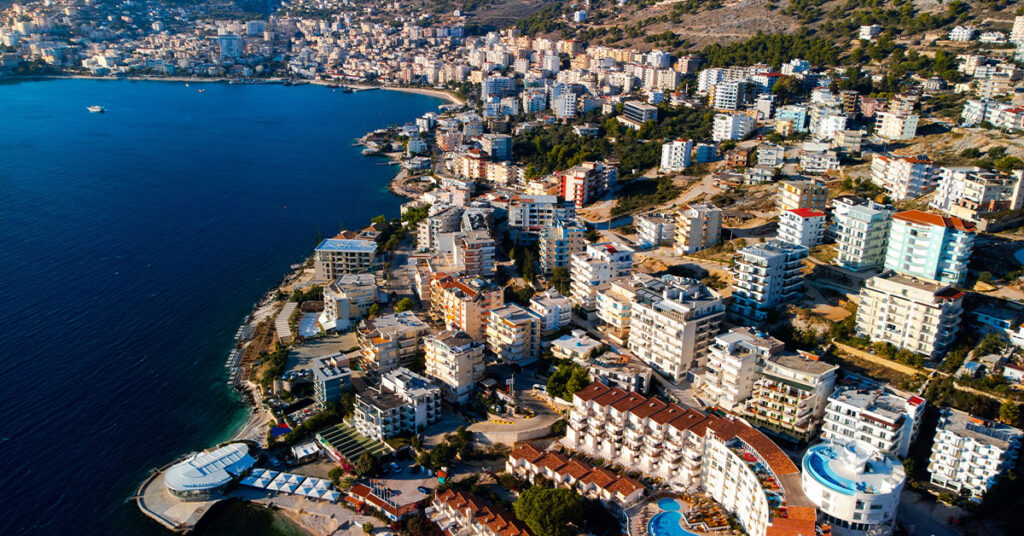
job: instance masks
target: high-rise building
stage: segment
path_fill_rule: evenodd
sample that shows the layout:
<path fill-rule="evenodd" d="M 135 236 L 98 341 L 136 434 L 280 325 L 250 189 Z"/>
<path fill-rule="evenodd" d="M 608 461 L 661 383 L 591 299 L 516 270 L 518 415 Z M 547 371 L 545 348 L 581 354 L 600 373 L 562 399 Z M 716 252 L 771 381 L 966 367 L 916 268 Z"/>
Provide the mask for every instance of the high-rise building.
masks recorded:
<path fill-rule="evenodd" d="M 860 294 L 856 319 L 856 330 L 858 335 L 867 337 L 873 342 L 884 342 L 932 358 L 943 356 L 954 341 L 962 314 L 964 293 L 955 288 L 887 271 L 866 281 Z"/>
<path fill-rule="evenodd" d="M 425 362 L 425 374 L 440 383 L 443 397 L 451 402 L 466 403 L 477 383 L 483 379 L 485 366 L 483 357 L 484 344 L 475 340 L 463 331 L 447 331 L 424 338 Z"/>
<path fill-rule="evenodd" d="M 542 319 L 537 313 L 516 304 L 508 304 L 490 312 L 486 331 L 488 348 L 506 363 L 521 365 L 529 364 L 537 360 L 540 355 L 540 345 L 542 333 Z"/>
<path fill-rule="evenodd" d="M 325 407 L 328 403 L 339 403 L 341 399 L 341 393 L 351 388 L 351 371 L 347 365 L 349 361 L 340 354 L 333 354 L 315 358 L 312 365 L 314 396 L 317 402 L 321 407 Z"/>
<path fill-rule="evenodd" d="M 617 182 L 618 170 L 615 166 L 601 162 L 585 162 L 575 167 L 555 174 L 561 182 L 561 197 L 567 202 L 572 203 L 579 209 L 592 202 L 604 194 Z"/>
<path fill-rule="evenodd" d="M 333 238 L 324 240 L 316 248 L 314 254 L 314 280 L 319 281 L 333 281 L 345 274 L 364 272 L 369 270 L 376 256 L 377 247 L 376 243 L 370 240 L 362 240 Z"/>
<path fill-rule="evenodd" d="M 688 255 L 707 248 L 717 243 L 720 239 L 722 218 L 722 210 L 711 205 L 697 204 L 690 204 L 680 207 L 676 214 L 675 247 L 677 254 Z"/>
<path fill-rule="evenodd" d="M 553 225 L 556 220 L 571 220 L 576 218 L 576 208 L 574 204 L 560 201 L 557 195 L 516 195 L 509 200 L 508 211 L 508 226 L 513 240 L 522 243 L 532 243 L 537 240 L 539 234 L 544 228 Z"/>
<path fill-rule="evenodd" d="M 374 274 L 367 273 L 343 275 L 334 282 L 324 287 L 323 291 L 324 311 L 318 316 L 318 321 L 324 330 L 336 330 L 340 332 L 349 329 L 353 322 L 367 315 L 371 306 L 376 303 L 378 290 Z"/>
<path fill-rule="evenodd" d="M 929 207 L 958 218 L 978 222 L 983 214 L 1008 210 L 1017 210 L 1024 206 L 1024 193 L 1022 187 L 1024 172 L 1019 171 L 1012 174 L 1007 174 L 983 171 L 979 168 L 954 168 L 942 167 L 939 172 L 938 186 Z"/>
<path fill-rule="evenodd" d="M 790 210 L 805 208 L 817 211 L 825 211 L 828 189 L 824 184 L 809 180 L 785 180 L 779 182 L 779 189 L 776 202 L 780 213 Z"/>
<path fill-rule="evenodd" d="M 871 166 L 871 179 L 873 183 L 884 188 L 890 197 L 897 201 L 920 196 L 935 189 L 936 185 L 936 173 L 932 162 L 923 158 L 879 155 L 875 154 L 872 159 Z"/>
<path fill-rule="evenodd" d="M 640 243 L 652 247 L 673 244 L 675 240 L 676 230 L 675 215 L 655 212 L 645 214 L 634 217 L 634 223 L 637 230 L 637 235 Z"/>
<path fill-rule="evenodd" d="M 382 440 L 406 433 L 417 434 L 441 419 L 441 388 L 430 383 L 428 379 L 405 368 L 399 368 L 382 375 L 380 385 L 357 393 L 353 421 L 356 431 L 365 437 Z"/>
<path fill-rule="evenodd" d="M 572 255 L 570 263 L 571 289 L 571 297 L 575 303 L 586 309 L 591 310 L 595 309 L 596 287 L 601 284 L 614 278 L 629 275 L 632 269 L 634 251 L 630 248 L 619 243 L 605 242 L 603 243 L 589 244 L 584 252 Z"/>
<path fill-rule="evenodd" d="M 778 239 L 793 244 L 804 246 L 808 248 L 816 246 L 822 242 L 826 213 L 804 208 L 800 209 L 788 210 L 782 213 L 779 223 Z"/>
<path fill-rule="evenodd" d="M 803 260 L 808 257 L 808 248 L 776 240 L 772 240 L 764 243 L 748 246 L 736 252 L 735 263 L 732 270 L 734 279 L 733 302 L 729 311 L 738 318 L 744 318 L 760 322 L 768 318 L 768 314 L 778 306 L 799 297 L 803 280 Z"/>
<path fill-rule="evenodd" d="M 363 320 L 356 332 L 361 351 L 364 366 L 380 372 L 390 371 L 410 363 L 421 348 L 420 338 L 429 331 L 429 326 L 411 312 L 404 312 L 386 315 L 376 318 Z"/>
<path fill-rule="evenodd" d="M 709 106 L 717 110 L 732 111 L 739 110 L 743 105 L 745 97 L 745 92 L 747 84 L 743 81 L 728 81 L 718 83 L 710 89 L 709 96 Z"/>
<path fill-rule="evenodd" d="M 914 114 L 902 114 L 887 112 L 878 112 L 876 115 L 876 123 L 875 134 L 883 138 L 895 141 L 912 139 L 916 134 L 918 123 L 918 115 Z"/>
<path fill-rule="evenodd" d="M 719 113 L 714 116 L 712 128 L 712 138 L 714 141 L 737 140 L 743 138 L 752 132 L 756 125 L 756 121 L 748 115 L 736 113 L 730 114 Z"/>
<path fill-rule="evenodd" d="M 958 492 L 967 492 L 974 500 L 980 500 L 996 481 L 997 477 L 1014 468 L 1018 459 L 1021 440 L 1024 435 L 1019 429 L 1000 423 L 986 420 L 952 408 L 943 408 L 935 435 L 928 468 L 932 484 Z"/>
<path fill-rule="evenodd" d="M 660 170 L 664 172 L 674 172 L 683 171 L 691 165 L 691 156 L 693 148 L 693 144 L 692 140 L 686 139 L 678 139 L 662 144 L 662 152 Z"/>
<path fill-rule="evenodd" d="M 910 444 L 915 440 L 923 417 L 926 404 L 924 399 L 913 395 L 902 395 L 869 380 L 849 382 L 838 387 L 829 398 L 821 434 L 821 439 L 839 442 L 856 440 L 864 442 L 884 453 L 901 458 L 908 456 Z"/>
<path fill-rule="evenodd" d="M 845 268 L 857 271 L 880 268 L 884 265 L 893 209 L 887 205 L 881 205 L 869 200 L 858 204 L 837 204 L 834 216 L 836 222 L 837 264 Z"/>
<path fill-rule="evenodd" d="M 550 225 L 544 227 L 538 232 L 539 238 L 539 259 L 540 267 L 543 273 L 550 273 L 557 268 L 568 268 L 572 255 L 584 251 L 586 244 L 585 238 L 586 228 L 581 221 L 574 219 L 570 220 L 558 219 Z"/>
<path fill-rule="evenodd" d="M 949 285 L 963 285 L 966 281 L 967 269 L 973 249 L 976 229 L 973 224 L 954 217 L 944 217 L 917 210 L 910 210 L 893 214 L 886 255 L 885 268 L 899 273 L 937 281 Z"/>
<path fill-rule="evenodd" d="M 658 293 L 642 289 L 637 290 L 632 302 L 628 348 L 635 356 L 672 381 L 677 382 L 685 377 L 688 372 L 706 363 L 708 347 L 720 328 L 720 324 L 725 315 L 725 306 L 719 294 L 694 279 L 674 279 Z"/>
<path fill-rule="evenodd" d="M 484 341 L 486 337 L 487 318 L 491 310 L 501 307 L 504 303 L 504 294 L 502 288 L 481 278 L 455 278 L 449 275 L 438 274 L 430 282 L 431 312 L 434 317 L 443 321 L 447 330 L 463 330 L 476 340 Z"/>

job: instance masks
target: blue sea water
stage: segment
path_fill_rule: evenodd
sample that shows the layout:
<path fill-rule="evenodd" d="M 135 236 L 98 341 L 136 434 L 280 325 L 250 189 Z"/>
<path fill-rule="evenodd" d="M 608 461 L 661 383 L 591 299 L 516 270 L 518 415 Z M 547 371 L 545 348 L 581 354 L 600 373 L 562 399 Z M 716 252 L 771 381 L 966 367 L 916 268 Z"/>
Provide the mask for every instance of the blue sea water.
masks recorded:
<path fill-rule="evenodd" d="M 185 451 L 204 448 L 230 436 L 245 419 L 247 411 L 227 385 L 223 365 L 235 331 L 254 303 L 313 248 L 317 234 L 364 225 L 376 214 L 396 215 L 401 201 L 386 190 L 395 168 L 362 156 L 352 140 L 375 128 L 409 121 L 443 102 L 433 97 L 386 91 L 346 93 L 315 86 L 246 85 L 76 80 L 50 80 L 0 84 L 0 362 L 3 386 L 0 390 L 0 498 L 4 534 L 162 534 L 166 532 L 125 502 L 149 468 L 160 466 Z M 107 106 L 107 114 L 88 114 L 89 105 Z"/>

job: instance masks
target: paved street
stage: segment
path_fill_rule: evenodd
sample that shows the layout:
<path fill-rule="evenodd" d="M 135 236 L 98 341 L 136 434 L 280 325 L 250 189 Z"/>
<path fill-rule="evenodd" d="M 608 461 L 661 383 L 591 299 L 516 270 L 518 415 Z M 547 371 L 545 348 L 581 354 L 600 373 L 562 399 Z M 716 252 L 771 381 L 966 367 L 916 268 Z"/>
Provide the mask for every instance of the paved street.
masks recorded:
<path fill-rule="evenodd" d="M 948 520 L 950 516 L 960 518 L 966 514 L 963 510 L 930 500 L 917 493 L 905 489 L 902 494 L 897 514 L 897 522 L 904 527 L 909 534 L 916 536 L 959 536 L 963 533 L 959 529 L 949 525 Z"/>

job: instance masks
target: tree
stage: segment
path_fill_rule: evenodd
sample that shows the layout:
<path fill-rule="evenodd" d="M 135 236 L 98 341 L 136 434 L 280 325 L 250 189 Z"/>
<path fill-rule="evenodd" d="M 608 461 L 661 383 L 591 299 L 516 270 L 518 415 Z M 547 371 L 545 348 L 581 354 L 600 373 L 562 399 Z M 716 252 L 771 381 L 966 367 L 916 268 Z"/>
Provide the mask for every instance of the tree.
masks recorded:
<path fill-rule="evenodd" d="M 374 530 L 374 526 L 371 522 L 367 522 L 362 525 L 362 529 L 365 534 L 372 534 Z"/>
<path fill-rule="evenodd" d="M 415 304 L 410 298 L 406 297 L 401 299 L 396 305 L 395 312 L 404 312 L 413 309 Z"/>
<path fill-rule="evenodd" d="M 582 389 L 591 383 L 587 369 L 576 363 L 571 361 L 566 361 L 558 365 L 554 373 L 550 376 L 546 386 L 546 390 L 549 395 L 567 400 L 571 400 L 572 394 Z"/>
<path fill-rule="evenodd" d="M 374 318 L 380 315 L 380 305 L 374 302 L 370 307 L 368 311 L 368 318 Z"/>
<path fill-rule="evenodd" d="M 582 516 L 582 497 L 574 490 L 562 488 L 531 487 L 520 494 L 513 507 L 516 515 L 527 525 L 536 536 L 567 536 L 573 532 L 567 525 L 581 522 Z"/>
<path fill-rule="evenodd" d="M 1021 410 L 1019 405 L 1010 400 L 1006 400 L 1000 405 L 999 412 L 999 420 L 1007 424 L 1016 425 L 1020 417 Z"/>
<path fill-rule="evenodd" d="M 780 103 L 787 104 L 796 96 L 800 94 L 801 88 L 801 82 L 795 78 L 790 76 L 781 76 L 772 87 L 772 93 L 778 96 Z"/>
<path fill-rule="evenodd" d="M 377 471 L 377 461 L 375 457 L 368 452 L 364 452 L 357 460 L 354 466 L 354 470 L 357 475 L 364 477 L 374 475 Z"/>

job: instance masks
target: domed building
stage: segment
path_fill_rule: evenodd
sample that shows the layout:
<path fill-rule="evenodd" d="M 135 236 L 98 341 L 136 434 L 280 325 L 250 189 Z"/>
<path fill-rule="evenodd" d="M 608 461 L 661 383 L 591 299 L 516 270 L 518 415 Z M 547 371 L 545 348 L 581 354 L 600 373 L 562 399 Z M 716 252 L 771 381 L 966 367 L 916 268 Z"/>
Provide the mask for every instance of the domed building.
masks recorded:
<path fill-rule="evenodd" d="M 894 522 L 902 488 L 905 482 L 905 471 L 900 461 L 862 441 L 850 441 L 820 443 L 809 448 L 802 461 L 802 487 L 805 494 L 819 508 L 819 520 L 832 524 L 833 534 L 840 536 L 862 536 L 869 532 L 890 527 Z"/>
<path fill-rule="evenodd" d="M 203 501 L 215 498 L 221 494 L 225 486 L 250 469 L 256 462 L 249 454 L 249 447 L 244 443 L 232 443 L 207 452 L 193 454 L 189 458 L 170 467 L 165 473 L 164 482 L 169 493 L 185 501 Z"/>

